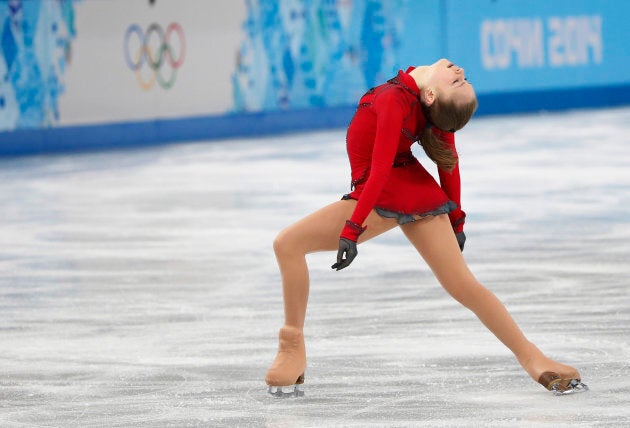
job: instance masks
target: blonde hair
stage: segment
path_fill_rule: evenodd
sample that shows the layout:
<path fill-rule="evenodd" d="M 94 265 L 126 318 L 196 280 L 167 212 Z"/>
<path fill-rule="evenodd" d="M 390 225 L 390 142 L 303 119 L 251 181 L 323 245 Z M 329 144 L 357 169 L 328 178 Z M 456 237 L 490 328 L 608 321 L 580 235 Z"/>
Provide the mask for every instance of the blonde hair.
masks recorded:
<path fill-rule="evenodd" d="M 451 98 L 441 97 L 437 97 L 431 106 L 422 105 L 425 116 L 427 120 L 427 125 L 420 134 L 420 143 L 428 157 L 432 160 L 440 167 L 448 171 L 452 171 L 458 161 L 457 153 L 442 140 L 439 137 L 431 128 L 435 126 L 441 130 L 449 132 L 454 132 L 463 128 L 474 114 L 478 104 L 476 97 L 474 94 L 472 99 L 466 102 L 457 102 Z"/>

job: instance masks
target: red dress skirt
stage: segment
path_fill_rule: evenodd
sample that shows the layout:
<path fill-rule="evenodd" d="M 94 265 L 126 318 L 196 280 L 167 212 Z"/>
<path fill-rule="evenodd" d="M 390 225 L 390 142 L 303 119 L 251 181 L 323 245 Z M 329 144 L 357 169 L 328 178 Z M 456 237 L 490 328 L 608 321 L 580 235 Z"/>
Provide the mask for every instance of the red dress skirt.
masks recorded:
<path fill-rule="evenodd" d="M 432 215 L 447 214 L 457 209 L 458 205 L 448 197 L 444 191 L 429 172 L 421 165 L 417 159 L 413 158 L 403 165 L 394 164 L 385 185 L 374 206 L 375 211 L 383 217 L 396 218 L 399 224 L 405 224 L 426 216 Z M 365 182 L 357 185 L 351 193 L 344 195 L 342 199 L 351 199 L 358 200 L 365 186 Z"/>

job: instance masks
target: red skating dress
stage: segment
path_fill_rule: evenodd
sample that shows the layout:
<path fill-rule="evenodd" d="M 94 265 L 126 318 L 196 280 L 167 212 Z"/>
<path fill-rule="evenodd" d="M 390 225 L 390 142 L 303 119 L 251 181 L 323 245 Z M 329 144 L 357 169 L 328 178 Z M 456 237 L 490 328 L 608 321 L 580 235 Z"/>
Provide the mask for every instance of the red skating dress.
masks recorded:
<path fill-rule="evenodd" d="M 382 216 L 397 218 L 400 225 L 412 221 L 414 217 L 448 213 L 455 232 L 462 232 L 465 215 L 460 206 L 460 178 L 458 165 L 450 172 L 437 167 L 441 186 L 436 181 L 412 154 L 411 147 L 427 124 L 420 102 L 420 92 L 413 78 L 408 74 L 414 67 L 410 67 L 406 72 L 399 71 L 398 75 L 384 84 L 369 90 L 361 99 L 347 132 L 347 150 L 351 166 L 352 192 L 343 198 L 358 200 L 350 221 L 361 226 L 373 208 Z M 432 127 L 433 131 L 455 151 L 454 134 Z M 355 241 L 360 233 L 357 227 L 347 223 L 340 236 Z"/>

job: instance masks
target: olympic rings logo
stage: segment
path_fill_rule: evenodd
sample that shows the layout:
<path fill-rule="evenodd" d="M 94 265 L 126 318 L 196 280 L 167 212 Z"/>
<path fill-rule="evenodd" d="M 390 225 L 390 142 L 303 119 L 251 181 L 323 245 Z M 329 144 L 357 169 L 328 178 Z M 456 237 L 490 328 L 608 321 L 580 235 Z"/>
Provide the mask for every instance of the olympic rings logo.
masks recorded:
<path fill-rule="evenodd" d="M 157 23 L 150 24 L 145 33 L 138 24 L 132 24 L 127 28 L 124 39 L 124 54 L 127 65 L 135 73 L 138 84 L 145 91 L 151 89 L 156 81 L 163 89 L 170 89 L 175 81 L 177 70 L 183 64 L 186 53 L 186 43 L 183 29 L 180 24 L 173 22 L 165 30 Z M 151 73 L 148 77 L 140 71 L 146 63 L 149 67 Z M 170 69 L 170 75 L 166 78 L 162 71 L 166 64 Z M 173 40 L 175 34 L 177 41 Z"/>

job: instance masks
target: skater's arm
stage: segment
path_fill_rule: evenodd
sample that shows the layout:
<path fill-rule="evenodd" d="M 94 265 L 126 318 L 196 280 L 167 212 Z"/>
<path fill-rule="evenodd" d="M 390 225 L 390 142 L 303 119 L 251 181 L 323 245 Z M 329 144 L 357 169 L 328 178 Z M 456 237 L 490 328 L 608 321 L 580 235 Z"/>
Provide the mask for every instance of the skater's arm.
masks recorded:
<path fill-rule="evenodd" d="M 451 172 L 439 167 L 438 172 L 441 186 L 451 201 L 457 203 L 457 208 L 448 214 L 454 230 L 457 233 L 463 232 L 465 217 L 465 213 L 461 208 L 461 183 L 459 167 L 459 160 Z M 433 130 L 441 140 L 445 142 L 453 151 L 457 157 L 455 142 L 454 133 L 440 130 L 434 127 Z"/>

